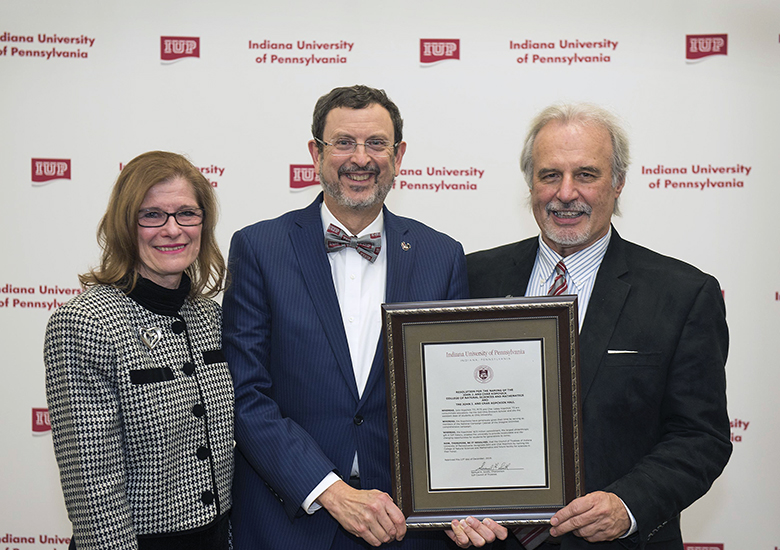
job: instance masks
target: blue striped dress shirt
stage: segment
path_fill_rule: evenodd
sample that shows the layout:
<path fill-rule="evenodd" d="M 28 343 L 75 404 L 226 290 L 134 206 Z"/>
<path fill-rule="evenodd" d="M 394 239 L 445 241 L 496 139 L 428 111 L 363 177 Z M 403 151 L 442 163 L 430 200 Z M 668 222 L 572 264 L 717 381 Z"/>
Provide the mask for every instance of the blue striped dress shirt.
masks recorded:
<path fill-rule="evenodd" d="M 526 296 L 543 296 L 547 295 L 555 276 L 555 266 L 562 258 L 567 271 L 567 279 L 568 288 L 565 294 L 572 294 L 578 296 L 578 322 L 581 330 L 590 298 L 598 271 L 607 249 L 611 236 L 611 227 L 606 235 L 590 246 L 566 257 L 565 259 L 547 245 L 539 235 L 539 248 L 526 291 Z"/>

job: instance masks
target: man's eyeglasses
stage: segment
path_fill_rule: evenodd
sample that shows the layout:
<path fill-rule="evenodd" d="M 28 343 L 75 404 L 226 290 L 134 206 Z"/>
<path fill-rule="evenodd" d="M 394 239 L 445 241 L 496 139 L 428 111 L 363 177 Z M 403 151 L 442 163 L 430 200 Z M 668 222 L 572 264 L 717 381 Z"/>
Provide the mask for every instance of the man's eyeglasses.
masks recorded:
<path fill-rule="evenodd" d="M 382 139 L 370 139 L 363 143 L 359 143 L 354 140 L 346 138 L 341 138 L 337 139 L 332 143 L 327 142 L 315 137 L 315 140 L 325 146 L 332 147 L 332 156 L 349 156 L 356 152 L 358 146 L 364 146 L 367 155 L 378 157 L 390 156 L 390 149 L 396 147 L 398 143 L 394 144 Z"/>
<path fill-rule="evenodd" d="M 161 227 L 165 225 L 170 217 L 173 217 L 179 226 L 196 226 L 202 224 L 204 215 L 203 209 L 199 208 L 186 208 L 173 213 L 169 213 L 155 208 L 141 209 L 138 214 L 138 225 L 142 227 Z"/>

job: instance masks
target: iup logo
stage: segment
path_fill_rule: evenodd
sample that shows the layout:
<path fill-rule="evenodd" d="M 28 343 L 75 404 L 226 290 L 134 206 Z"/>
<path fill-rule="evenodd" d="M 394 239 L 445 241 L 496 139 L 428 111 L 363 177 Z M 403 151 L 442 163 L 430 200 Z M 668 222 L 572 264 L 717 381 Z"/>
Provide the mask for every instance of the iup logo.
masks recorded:
<path fill-rule="evenodd" d="M 40 159 L 32 158 L 32 181 L 35 183 L 44 183 L 56 179 L 71 179 L 71 159 Z"/>
<path fill-rule="evenodd" d="M 420 63 L 432 63 L 444 60 L 453 59 L 460 59 L 460 39 L 420 39 Z"/>
<path fill-rule="evenodd" d="M 476 368 L 474 372 L 474 376 L 476 381 L 482 383 L 487 383 L 491 381 L 494 376 L 494 372 L 492 368 L 486 365 L 481 365 Z"/>
<path fill-rule="evenodd" d="M 712 34 L 710 35 L 686 35 L 686 59 L 693 60 L 714 55 L 727 55 L 728 45 L 728 34 Z"/>
<path fill-rule="evenodd" d="M 290 189 L 297 190 L 303 189 L 312 186 L 319 185 L 319 178 L 315 170 L 313 165 L 290 165 Z"/>
<path fill-rule="evenodd" d="M 189 57 L 200 58 L 200 48 L 199 37 L 181 37 L 161 36 L 161 60 L 168 61 Z"/>
<path fill-rule="evenodd" d="M 48 409 L 44 408 L 32 408 L 32 432 L 35 434 L 45 433 L 51 430 L 50 418 Z"/>

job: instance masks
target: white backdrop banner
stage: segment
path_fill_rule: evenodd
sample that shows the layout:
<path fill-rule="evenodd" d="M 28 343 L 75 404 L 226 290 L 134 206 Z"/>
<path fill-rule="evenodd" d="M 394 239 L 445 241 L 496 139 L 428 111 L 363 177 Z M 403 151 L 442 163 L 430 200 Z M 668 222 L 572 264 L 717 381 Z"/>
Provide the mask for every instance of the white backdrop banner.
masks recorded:
<path fill-rule="evenodd" d="M 391 4 L 307 2 L 213 2 L 4 0 L 0 6 L 0 185 L 2 262 L 0 266 L 0 342 L 5 358 L 0 369 L 0 549 L 66 549 L 71 532 L 64 506 L 48 426 L 42 356 L 44 328 L 50 313 L 79 291 L 77 276 L 99 260 L 95 230 L 121 166 L 143 151 L 162 149 L 186 154 L 216 187 L 222 206 L 217 236 L 226 254 L 231 234 L 245 225 L 307 205 L 320 190 L 306 146 L 315 100 L 333 87 L 360 83 L 385 89 L 402 110 L 408 151 L 387 205 L 396 213 L 416 218 L 460 240 L 468 253 L 537 234 L 518 164 L 521 142 L 532 115 L 556 101 L 590 101 L 609 108 L 624 120 L 632 140 L 632 163 L 616 225 L 623 237 L 688 262 L 717 277 L 724 290 L 732 341 L 726 373 L 734 452 L 726 471 L 706 496 L 683 513 L 683 537 L 691 549 L 776 550 L 780 545 L 780 522 L 776 521 L 780 474 L 773 457 L 780 456 L 776 390 L 780 385 L 780 257 L 777 253 L 778 225 L 770 211 L 756 209 L 776 183 L 768 171 L 777 155 L 780 120 L 780 4 L 776 0 L 616 2 L 612 0 L 541 2 L 517 1 L 452 2 L 399 0 Z"/>

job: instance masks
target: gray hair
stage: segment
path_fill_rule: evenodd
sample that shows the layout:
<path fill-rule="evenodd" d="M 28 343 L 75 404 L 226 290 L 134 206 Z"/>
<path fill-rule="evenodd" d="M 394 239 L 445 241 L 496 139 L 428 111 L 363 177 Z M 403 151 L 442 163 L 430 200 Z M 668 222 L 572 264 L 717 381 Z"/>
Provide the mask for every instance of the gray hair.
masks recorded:
<path fill-rule="evenodd" d="M 625 182 L 627 170 L 630 163 L 629 143 L 627 135 L 616 116 L 605 109 L 596 105 L 585 103 L 575 103 L 571 104 L 556 104 L 548 107 L 538 114 L 532 122 L 521 153 L 520 166 L 530 190 L 533 185 L 533 176 L 534 170 L 532 153 L 535 140 L 542 128 L 550 122 L 556 121 L 565 124 L 572 124 L 591 125 L 603 127 L 610 135 L 612 146 L 612 157 L 611 167 L 613 188 L 617 188 L 621 183 Z M 613 214 L 620 215 L 617 199 L 616 200 Z"/>

